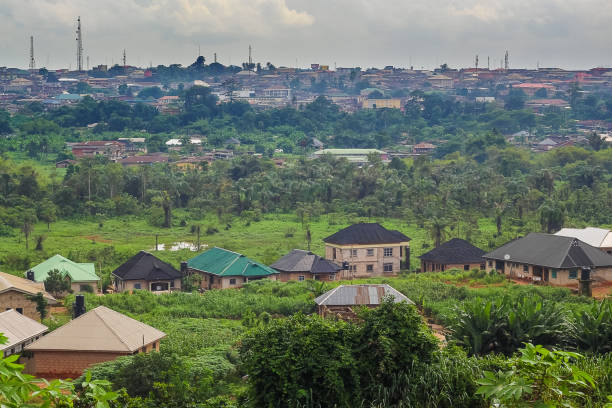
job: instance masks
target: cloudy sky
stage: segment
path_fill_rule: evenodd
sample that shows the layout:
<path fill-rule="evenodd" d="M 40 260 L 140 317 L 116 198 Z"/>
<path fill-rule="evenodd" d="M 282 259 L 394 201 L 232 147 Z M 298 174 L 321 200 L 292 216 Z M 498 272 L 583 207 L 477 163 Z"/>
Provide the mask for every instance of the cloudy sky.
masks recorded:
<path fill-rule="evenodd" d="M 29 36 L 34 35 L 36 66 L 75 68 L 76 62 L 75 28 L 77 15 L 82 18 L 85 55 L 90 56 L 90 65 L 118 63 L 125 47 L 129 64 L 143 66 L 175 63 L 188 64 L 195 60 L 199 47 L 209 63 L 216 51 L 220 63 L 239 65 L 248 58 L 248 45 L 252 44 L 254 60 L 288 66 L 308 66 L 312 63 L 363 67 L 392 65 L 432 68 L 446 62 L 452 66 L 473 66 L 475 54 L 479 55 L 479 66 L 486 67 L 489 56 L 491 67 L 498 67 L 505 51 L 509 50 L 511 67 L 537 67 L 589 68 L 595 66 L 612 66 L 612 1 L 608 0 L 0 0 L 0 66 L 27 67 L 29 60 Z"/>

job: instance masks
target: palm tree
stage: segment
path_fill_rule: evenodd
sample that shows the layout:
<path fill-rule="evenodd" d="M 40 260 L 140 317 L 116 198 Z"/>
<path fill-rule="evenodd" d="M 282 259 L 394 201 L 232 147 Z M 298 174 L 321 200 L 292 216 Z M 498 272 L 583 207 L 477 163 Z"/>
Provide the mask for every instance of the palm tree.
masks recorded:
<path fill-rule="evenodd" d="M 430 219 L 428 224 L 429 228 L 430 235 L 434 242 L 435 247 L 438 247 L 446 237 L 446 230 L 448 226 L 448 220 L 439 216 L 435 216 Z"/>

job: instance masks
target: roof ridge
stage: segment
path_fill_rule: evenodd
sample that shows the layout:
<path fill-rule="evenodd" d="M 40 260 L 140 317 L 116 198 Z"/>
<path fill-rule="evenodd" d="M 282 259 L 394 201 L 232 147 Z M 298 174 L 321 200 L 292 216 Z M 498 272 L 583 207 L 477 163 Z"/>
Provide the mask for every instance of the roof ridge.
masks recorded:
<path fill-rule="evenodd" d="M 93 309 L 92 312 L 96 312 L 96 315 L 102 322 L 113 334 L 126 348 L 128 351 L 132 351 L 131 350 L 129 346 L 119 334 L 113 329 L 97 311 L 101 308 L 103 308 L 113 312 L 118 313 L 111 309 L 105 306 L 101 305 Z"/>
<path fill-rule="evenodd" d="M 331 296 L 340 288 L 344 287 L 346 285 L 340 285 L 326 293 L 328 295 L 320 301 L 320 304 L 324 304 L 325 301 Z"/>
<path fill-rule="evenodd" d="M 219 275 L 220 275 L 230 268 L 242 255 L 237 253 L 234 254 L 238 255 L 240 256 L 237 256 L 223 269 Z M 228 252 L 232 252 L 234 251 L 230 251 Z M 244 268 L 243 271 L 244 273 Z"/>

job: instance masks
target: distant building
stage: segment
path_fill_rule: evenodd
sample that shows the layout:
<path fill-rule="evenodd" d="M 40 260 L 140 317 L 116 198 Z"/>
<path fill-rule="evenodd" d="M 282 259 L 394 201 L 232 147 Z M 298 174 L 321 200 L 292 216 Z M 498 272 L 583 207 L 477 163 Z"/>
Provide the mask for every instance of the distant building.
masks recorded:
<path fill-rule="evenodd" d="M 342 272 L 341 279 L 347 279 L 377 276 L 394 276 L 402 269 L 409 268 L 410 262 L 410 238 L 397 230 L 388 230 L 377 223 L 358 223 L 345 228 L 324 239 L 326 258 L 345 268 Z"/>
<path fill-rule="evenodd" d="M 12 309 L 9 309 L 0 313 L 0 332 L 9 340 L 4 344 L 0 345 L 0 350 L 5 358 L 13 354 L 21 353 L 25 346 L 37 340 L 47 332 L 48 327 Z"/>
<path fill-rule="evenodd" d="M 379 306 L 386 297 L 392 298 L 395 303 L 405 302 L 411 304 L 415 304 L 411 300 L 388 284 L 365 284 L 363 285 L 341 285 L 323 294 L 315 299 L 317 306 L 317 311 L 320 316 L 332 316 L 344 319 L 352 319 L 356 317 L 357 308 L 362 307 L 374 308 Z"/>
<path fill-rule="evenodd" d="M 100 306 L 78 317 L 24 348 L 33 355 L 26 363 L 26 372 L 40 377 L 55 378 L 76 378 L 92 365 L 107 361 L 114 360 L 118 357 L 154 351 L 159 351 L 160 341 L 166 334 L 150 326 L 103 306 Z"/>
<path fill-rule="evenodd" d="M 278 280 L 279 272 L 267 266 L 238 253 L 221 248 L 215 247 L 204 252 L 189 260 L 181 265 L 181 271 L 182 275 L 198 274 L 202 277 L 201 286 L 202 289 L 218 289 L 237 288 L 241 287 L 246 283 L 255 280 L 265 279 Z"/>
<path fill-rule="evenodd" d="M 88 142 L 67 143 L 71 148 L 73 155 L 77 158 L 100 156 L 104 156 L 111 160 L 120 159 L 125 151 L 125 145 L 116 141 L 86 141 Z"/>
<path fill-rule="evenodd" d="M 432 153 L 436 148 L 436 146 L 430 143 L 422 142 L 413 146 L 413 153 L 415 154 L 422 155 Z"/>
<path fill-rule="evenodd" d="M 280 272 L 279 281 L 286 282 L 292 280 L 300 281 L 309 280 L 334 281 L 337 273 L 341 270 L 340 266 L 317 255 L 311 252 L 298 249 L 294 249 L 271 265 L 272 268 Z"/>
<path fill-rule="evenodd" d="M 449 77 L 444 75 L 439 74 L 437 75 L 433 75 L 428 77 L 427 80 L 432 86 L 432 87 L 449 89 L 454 87 L 454 83 L 453 79 Z"/>
<path fill-rule="evenodd" d="M 476 269 L 485 270 L 485 262 L 482 257 L 485 253 L 485 251 L 462 239 L 454 238 L 418 257 L 421 259 L 421 272 L 443 271 L 451 269 L 469 270 Z"/>
<path fill-rule="evenodd" d="M 399 109 L 403 108 L 401 102 L 403 101 L 399 98 L 390 98 L 388 99 L 364 99 L 362 102 L 362 108 L 367 109 L 380 109 L 384 108 L 393 109 Z"/>
<path fill-rule="evenodd" d="M 381 160 L 384 162 L 388 162 L 389 160 L 387 152 L 375 149 L 322 149 L 314 153 L 315 158 L 319 158 L 328 154 L 337 158 L 344 158 L 351 162 L 359 164 L 363 164 L 368 162 L 368 155 L 374 153 L 380 156 Z"/>

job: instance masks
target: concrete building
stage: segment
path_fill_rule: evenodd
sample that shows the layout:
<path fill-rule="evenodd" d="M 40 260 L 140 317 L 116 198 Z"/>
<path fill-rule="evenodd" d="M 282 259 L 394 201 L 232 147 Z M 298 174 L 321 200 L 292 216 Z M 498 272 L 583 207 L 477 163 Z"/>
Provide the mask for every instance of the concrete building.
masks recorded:
<path fill-rule="evenodd" d="M 245 283 L 256 280 L 265 279 L 278 280 L 279 272 L 256 261 L 252 260 L 241 254 L 221 248 L 214 247 L 181 264 L 181 272 L 185 275 L 198 274 L 202 277 L 201 286 L 202 289 L 218 289 L 237 288 L 242 287 Z"/>
<path fill-rule="evenodd" d="M 578 286 L 578 275 L 582 268 L 591 268 L 591 279 L 597 282 L 607 282 L 612 281 L 612 256 L 590 245 L 575 238 L 543 233 L 531 233 L 526 236 L 509 242 L 501 247 L 482 256 L 487 262 L 487 269 L 494 269 L 501 273 L 520 279 L 525 279 L 535 282 L 543 282 L 558 285 Z"/>
<path fill-rule="evenodd" d="M 117 268 L 112 273 L 114 281 L 115 290 L 119 292 L 134 290 L 146 290 L 159 293 L 161 292 L 180 291 L 182 274 L 169 264 L 162 261 L 153 255 L 145 251 L 141 251 L 135 255 Z"/>
<path fill-rule="evenodd" d="M 334 263 L 308 251 L 298 249 L 294 249 L 271 265 L 269 265 L 280 273 L 279 280 L 285 282 L 292 280 L 299 281 L 310 280 L 335 281 L 336 274 L 340 272 L 341 267 Z"/>
<path fill-rule="evenodd" d="M 344 158 L 351 162 L 358 164 L 363 164 L 368 162 L 368 155 L 373 154 L 380 155 L 381 160 L 384 162 L 390 162 L 387 152 L 375 149 L 323 149 L 315 152 L 314 155 L 315 158 L 320 158 L 326 155 L 330 155 L 337 158 Z"/>
<path fill-rule="evenodd" d="M 341 274 L 341 279 L 365 278 L 375 276 L 394 276 L 402 269 L 410 268 L 410 251 L 409 244 L 410 238 L 398 231 L 388 230 L 377 223 L 359 223 L 347 227 L 324 239 L 326 258 L 343 267 Z"/>
<path fill-rule="evenodd" d="M 76 318 L 24 348 L 33 355 L 26 363 L 25 372 L 41 377 L 50 378 L 75 378 L 81 375 L 85 369 L 95 364 L 116 359 L 122 356 L 155 351 L 159 351 L 160 341 L 166 334 L 150 326 L 103 306 L 100 306 Z"/>
<path fill-rule="evenodd" d="M 43 282 L 38 283 L 33 281 L 9 274 L 0 272 L 0 311 L 13 309 L 17 312 L 34 320 L 40 321 L 40 314 L 36 309 L 36 303 L 27 298 L 41 292 L 48 303 L 48 307 L 57 303 L 56 299 L 45 291 Z"/>
<path fill-rule="evenodd" d="M 99 290 L 98 284 L 100 279 L 95 272 L 95 265 L 92 263 L 76 263 L 58 254 L 28 270 L 25 275 L 31 277 L 34 282 L 44 282 L 50 271 L 59 270 L 66 279 L 70 281 L 71 289 L 75 292 L 83 292 L 88 291 L 87 285 L 91 287 L 95 293 Z"/>
<path fill-rule="evenodd" d="M 418 257 L 421 259 L 421 272 L 443 271 L 451 269 L 469 270 L 476 269 L 484 270 L 486 266 L 483 257 L 485 251 L 462 239 L 454 238 Z"/>

